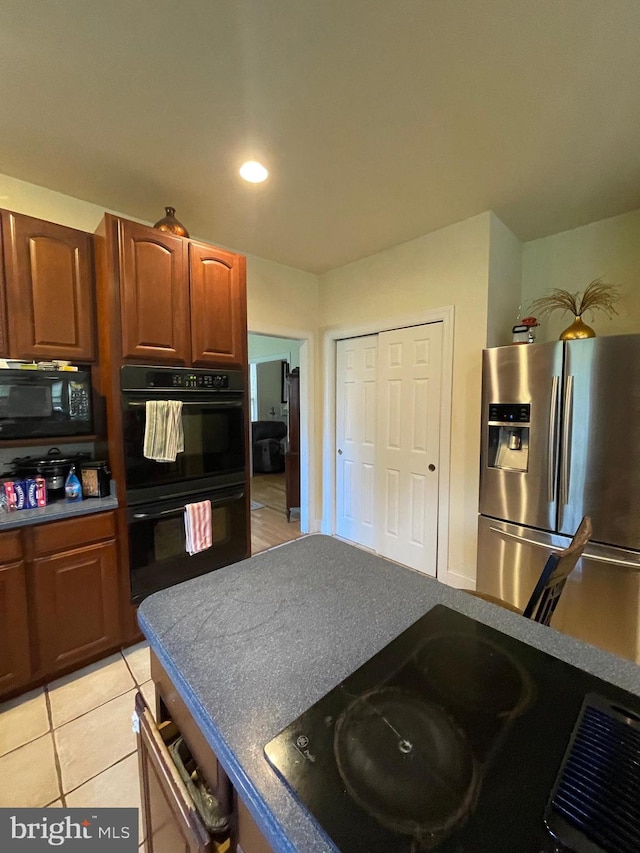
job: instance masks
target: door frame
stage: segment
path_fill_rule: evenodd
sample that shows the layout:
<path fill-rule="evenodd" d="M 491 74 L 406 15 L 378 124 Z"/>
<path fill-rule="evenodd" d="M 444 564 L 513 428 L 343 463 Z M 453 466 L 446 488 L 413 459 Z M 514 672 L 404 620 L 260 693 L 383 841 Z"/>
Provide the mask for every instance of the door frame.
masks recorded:
<path fill-rule="evenodd" d="M 407 327 L 439 322 L 443 323 L 442 356 L 442 376 L 440 418 L 439 476 L 438 489 L 438 532 L 436 578 L 446 581 L 448 569 L 449 524 L 450 508 L 450 456 L 454 335 L 454 306 L 446 306 L 417 314 L 402 316 L 385 321 L 381 320 L 352 326 L 337 326 L 329 328 L 323 336 L 323 371 L 324 375 L 323 408 L 322 486 L 323 498 L 321 532 L 330 535 L 335 535 L 336 525 L 336 341 L 343 339 L 379 333 Z"/>
<path fill-rule="evenodd" d="M 314 331 L 306 329 L 298 329 L 253 321 L 246 333 L 301 341 L 299 354 L 300 382 L 300 495 L 301 502 L 300 513 L 300 529 L 302 533 L 313 533 L 318 532 L 315 492 L 316 474 L 313 461 L 315 411 L 313 403 L 314 399 L 315 356 L 314 345 Z M 272 355 L 268 360 L 274 360 Z"/>
<path fill-rule="evenodd" d="M 281 354 L 277 354 L 257 357 L 249 360 L 249 369 L 250 373 L 249 380 L 249 390 L 251 393 L 251 365 L 263 364 L 271 362 L 285 361 L 288 360 L 289 353 L 283 353 Z"/>

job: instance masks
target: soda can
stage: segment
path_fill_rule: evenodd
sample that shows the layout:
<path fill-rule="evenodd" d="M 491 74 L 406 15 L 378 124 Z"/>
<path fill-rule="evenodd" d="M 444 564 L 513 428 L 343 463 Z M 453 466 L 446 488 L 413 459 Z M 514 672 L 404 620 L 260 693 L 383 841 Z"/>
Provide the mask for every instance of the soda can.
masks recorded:
<path fill-rule="evenodd" d="M 46 482 L 45 477 L 39 476 L 35 478 L 36 488 L 36 503 L 38 507 L 42 507 L 47 505 L 47 497 Z"/>
<path fill-rule="evenodd" d="M 4 492 L 7 504 L 7 509 L 10 511 L 14 511 L 16 508 L 16 496 L 14 486 L 14 481 L 6 480 L 3 484 Z"/>

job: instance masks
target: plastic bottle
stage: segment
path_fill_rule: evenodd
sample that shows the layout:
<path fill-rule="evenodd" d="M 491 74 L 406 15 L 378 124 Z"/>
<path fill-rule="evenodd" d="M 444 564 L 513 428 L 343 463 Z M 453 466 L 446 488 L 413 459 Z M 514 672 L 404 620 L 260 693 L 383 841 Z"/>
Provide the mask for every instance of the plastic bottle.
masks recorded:
<path fill-rule="evenodd" d="M 72 465 L 65 482 L 65 494 L 67 502 L 76 502 L 82 500 L 82 490 L 80 482 L 75 473 L 75 465 Z"/>

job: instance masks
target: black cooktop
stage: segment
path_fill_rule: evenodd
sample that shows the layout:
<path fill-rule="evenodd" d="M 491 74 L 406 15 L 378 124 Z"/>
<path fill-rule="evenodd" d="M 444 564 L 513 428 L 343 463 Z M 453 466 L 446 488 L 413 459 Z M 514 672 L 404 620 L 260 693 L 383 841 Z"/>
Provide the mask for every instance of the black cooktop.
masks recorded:
<path fill-rule="evenodd" d="M 265 746 L 265 756 L 341 853 L 419 853 L 543 853 L 562 850 L 620 853 L 639 849 L 634 831 L 634 793 L 630 798 L 631 834 L 626 841 L 596 838 L 597 830 L 582 824 L 583 803 L 591 796 L 593 809 L 623 809 L 611 823 L 618 826 L 627 819 L 619 792 L 635 785 L 640 803 L 640 703 L 638 698 L 474 620 L 439 604 L 310 708 Z M 603 805 L 600 781 L 579 783 L 577 817 L 561 813 L 553 797 L 573 731 L 582 718 L 587 694 L 607 713 L 613 703 L 617 729 L 604 729 L 605 747 L 596 743 L 610 776 L 626 766 L 626 777 L 607 791 L 611 801 Z M 628 738 L 628 754 L 618 755 L 621 729 Z M 581 758 L 589 773 L 594 760 L 589 753 Z M 602 822 L 592 816 L 594 827 Z"/>

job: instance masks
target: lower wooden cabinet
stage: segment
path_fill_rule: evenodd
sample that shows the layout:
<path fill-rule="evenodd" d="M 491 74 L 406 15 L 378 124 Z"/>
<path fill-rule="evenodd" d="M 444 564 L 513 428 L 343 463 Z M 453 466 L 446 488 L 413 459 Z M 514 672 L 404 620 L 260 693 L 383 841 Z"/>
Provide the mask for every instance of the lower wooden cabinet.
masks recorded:
<path fill-rule="evenodd" d="M 137 693 L 135 706 L 139 721 L 139 728 L 137 736 L 142 808 L 147 850 L 151 853 L 212 853 L 225 850 L 225 845 L 219 845 L 212 839 L 199 815 L 179 774 L 171 759 L 167 746 L 170 737 L 178 736 L 175 724 L 166 721 L 158 728 L 141 695 Z"/>
<path fill-rule="evenodd" d="M 81 666 L 118 647 L 121 641 L 120 578 L 115 533 L 115 513 L 109 512 L 47 523 L 0 533 L 0 698 L 13 694 Z"/>
<path fill-rule="evenodd" d="M 26 583 L 26 574 L 24 560 L 0 566 L 0 693 L 16 690 L 30 680 L 32 671 L 29 638 L 29 620 Z"/>
<path fill-rule="evenodd" d="M 221 765 L 159 661 L 152 652 L 151 657 L 151 673 L 157 695 L 156 722 L 140 695 L 136 695 L 136 709 L 141 722 L 138 743 L 142 810 L 145 823 L 147 853 L 198 853 L 202 851 L 215 851 L 219 853 L 274 853 L 235 791 Z M 228 838 L 212 836 L 205 828 L 167 750 L 166 743 L 178 734 L 182 736 L 207 785 L 220 804 L 222 813 L 230 816 Z"/>
<path fill-rule="evenodd" d="M 52 673 L 83 661 L 118 644 L 120 635 L 118 574 L 116 542 L 112 540 L 36 559 L 30 567 L 33 577 L 34 616 L 37 627 L 40 666 L 47 672 Z"/>

